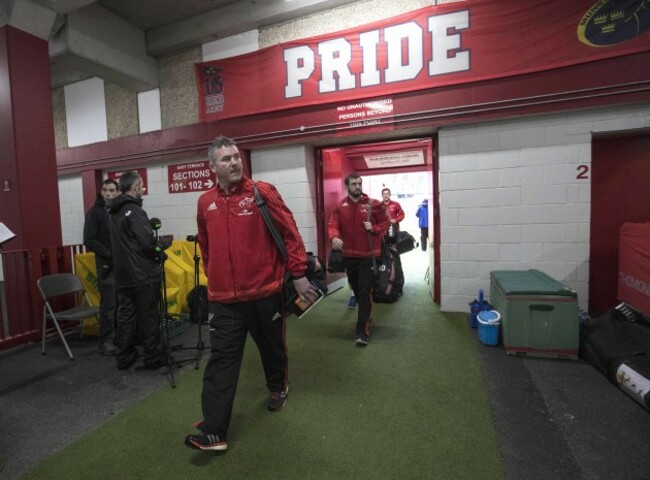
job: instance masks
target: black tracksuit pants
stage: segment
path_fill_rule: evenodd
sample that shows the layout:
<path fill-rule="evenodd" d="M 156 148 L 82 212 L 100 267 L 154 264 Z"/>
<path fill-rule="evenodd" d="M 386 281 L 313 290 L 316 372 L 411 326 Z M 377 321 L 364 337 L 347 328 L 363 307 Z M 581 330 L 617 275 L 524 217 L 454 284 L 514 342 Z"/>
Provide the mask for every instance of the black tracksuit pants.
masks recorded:
<path fill-rule="evenodd" d="M 266 380 L 266 386 L 270 392 L 286 390 L 288 383 L 288 365 L 285 332 L 286 322 L 282 310 L 281 294 L 277 294 L 258 300 L 228 304 L 209 302 L 209 322 L 211 346 L 211 355 L 204 372 L 202 396 L 201 398 L 205 432 L 215 434 L 224 440 L 227 436 L 247 336 L 249 332 L 258 347 Z"/>
<path fill-rule="evenodd" d="M 117 322 L 114 343 L 118 350 L 116 357 L 118 369 L 124 369 L 133 364 L 137 357 L 136 338 L 142 342 L 145 366 L 153 368 L 160 365 L 163 361 L 160 338 L 160 299 L 161 291 L 159 281 L 134 287 L 117 288 Z"/>
<path fill-rule="evenodd" d="M 421 240 L 420 244 L 421 248 L 422 251 L 426 251 L 428 240 L 428 227 L 420 227 L 421 233 Z"/>
<path fill-rule="evenodd" d="M 372 270 L 373 264 L 373 257 L 364 258 L 350 257 L 343 257 L 343 264 L 347 272 L 348 280 L 357 300 L 358 306 L 358 314 L 356 330 L 357 338 L 368 339 L 370 335 L 370 328 L 372 304 L 372 290 L 374 286 L 375 277 Z"/>

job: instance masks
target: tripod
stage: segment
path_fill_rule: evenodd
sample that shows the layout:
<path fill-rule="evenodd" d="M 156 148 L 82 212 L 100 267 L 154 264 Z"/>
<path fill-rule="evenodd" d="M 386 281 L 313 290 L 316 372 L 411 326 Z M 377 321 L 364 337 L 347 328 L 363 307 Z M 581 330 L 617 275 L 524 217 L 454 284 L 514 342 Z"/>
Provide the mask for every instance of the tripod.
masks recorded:
<path fill-rule="evenodd" d="M 196 347 L 184 347 L 180 345 L 171 347 L 171 351 L 184 350 L 196 350 L 196 357 L 181 360 L 181 362 L 186 362 L 195 361 L 195 369 L 198 371 L 203 351 L 205 347 L 202 337 L 202 327 L 205 323 L 202 313 L 208 314 L 200 309 L 201 314 L 197 322 L 198 332 L 198 338 Z M 196 299 L 201 305 L 208 302 L 204 295 L 203 289 L 198 288 L 200 283 L 200 265 L 199 267 L 200 257 L 197 248 L 198 240 L 196 235 L 191 235 L 187 237 L 187 241 L 192 241 L 194 244 L 194 253 L 193 257 L 194 265 L 194 287 L 193 291 L 197 298 Z"/>
<path fill-rule="evenodd" d="M 163 353 L 168 370 L 168 374 L 170 379 L 170 383 L 172 388 L 176 387 L 174 372 L 174 368 L 178 368 L 182 365 L 172 357 L 172 352 L 173 348 L 170 344 L 170 339 L 171 335 L 170 328 L 170 324 L 174 321 L 172 317 L 168 312 L 167 307 L 167 293 L 166 282 L 165 263 L 167 256 L 164 251 L 160 252 L 161 280 L 161 292 L 159 306 L 159 314 L 161 319 L 162 345 Z M 154 229 L 156 240 L 158 244 L 158 230 Z"/>

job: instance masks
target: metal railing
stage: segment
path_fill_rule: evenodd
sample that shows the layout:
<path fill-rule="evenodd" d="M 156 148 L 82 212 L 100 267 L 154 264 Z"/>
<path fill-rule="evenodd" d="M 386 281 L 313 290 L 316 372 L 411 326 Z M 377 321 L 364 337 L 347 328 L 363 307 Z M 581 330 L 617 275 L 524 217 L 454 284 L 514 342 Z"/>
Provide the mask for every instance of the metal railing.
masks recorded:
<path fill-rule="evenodd" d="M 74 258 L 76 254 L 86 251 L 83 245 L 71 245 L 67 246 L 47 247 L 30 250 L 3 251 L 1 255 L 4 280 L 0 286 L 5 288 L 0 296 L 0 351 L 1 351 L 39 340 L 41 335 L 41 329 L 43 301 L 38 291 L 36 283 L 38 279 L 45 275 L 56 273 L 65 273 L 74 272 Z"/>

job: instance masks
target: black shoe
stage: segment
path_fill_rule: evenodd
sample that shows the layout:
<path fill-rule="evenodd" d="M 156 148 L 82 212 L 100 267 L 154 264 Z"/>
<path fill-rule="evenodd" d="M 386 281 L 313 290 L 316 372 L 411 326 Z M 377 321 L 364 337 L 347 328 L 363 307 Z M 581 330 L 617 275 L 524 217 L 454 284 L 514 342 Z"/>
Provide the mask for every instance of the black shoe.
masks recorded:
<path fill-rule="evenodd" d="M 120 355 L 116 356 L 118 370 L 125 370 L 132 366 L 136 361 L 137 357 L 137 353 L 132 353 L 134 354 L 130 356 L 125 360 L 120 358 Z"/>
<path fill-rule="evenodd" d="M 267 403 L 267 409 L 272 412 L 278 411 L 283 408 L 286 403 L 286 399 L 288 394 L 288 387 L 286 390 L 277 392 L 271 392 L 268 398 Z"/>
<path fill-rule="evenodd" d="M 365 336 L 359 336 L 355 341 L 356 344 L 362 346 L 367 346 L 369 342 L 369 337 Z"/>
<path fill-rule="evenodd" d="M 191 448 L 207 451 L 222 451 L 227 450 L 228 446 L 226 440 L 221 438 L 217 435 L 204 433 L 189 435 L 185 438 L 185 445 Z"/>
<path fill-rule="evenodd" d="M 102 354 L 106 356 L 114 356 L 116 353 L 117 349 L 113 343 L 111 342 L 104 342 L 99 345 L 99 348 Z"/>

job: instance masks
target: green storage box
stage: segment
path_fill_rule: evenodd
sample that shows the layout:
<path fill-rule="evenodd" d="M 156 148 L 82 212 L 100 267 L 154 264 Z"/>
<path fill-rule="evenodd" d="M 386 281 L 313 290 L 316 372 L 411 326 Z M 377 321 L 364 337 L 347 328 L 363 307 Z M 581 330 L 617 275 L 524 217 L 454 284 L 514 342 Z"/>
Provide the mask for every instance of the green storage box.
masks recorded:
<path fill-rule="evenodd" d="M 577 293 L 537 269 L 526 271 L 491 271 L 490 276 L 490 304 L 501 314 L 501 328 L 503 344 L 507 354 L 572 359 L 578 359 L 579 337 L 579 323 Z"/>

